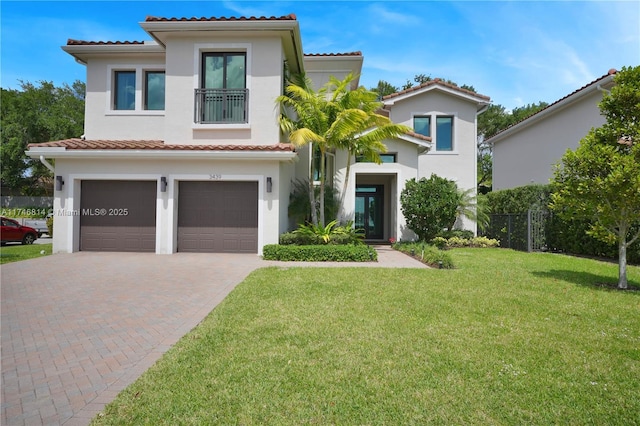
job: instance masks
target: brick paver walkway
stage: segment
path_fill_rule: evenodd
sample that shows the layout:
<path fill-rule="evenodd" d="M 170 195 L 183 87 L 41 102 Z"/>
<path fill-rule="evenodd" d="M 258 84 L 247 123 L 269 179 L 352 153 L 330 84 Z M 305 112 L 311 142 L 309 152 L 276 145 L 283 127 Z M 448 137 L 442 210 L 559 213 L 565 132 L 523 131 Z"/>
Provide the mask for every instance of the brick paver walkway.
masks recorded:
<path fill-rule="evenodd" d="M 87 425 L 116 395 L 145 371 L 173 344 L 196 325 L 241 281 L 256 268 L 273 265 L 297 266 L 301 263 L 267 262 L 254 255 L 218 254 L 186 254 L 162 255 L 130 253 L 81 253 L 60 255 L 1 265 L 1 301 L 2 425 Z M 388 248 L 379 248 L 380 262 L 360 266 L 397 267 L 422 267 L 419 263 Z M 324 263 L 303 266 L 348 266 Z"/>

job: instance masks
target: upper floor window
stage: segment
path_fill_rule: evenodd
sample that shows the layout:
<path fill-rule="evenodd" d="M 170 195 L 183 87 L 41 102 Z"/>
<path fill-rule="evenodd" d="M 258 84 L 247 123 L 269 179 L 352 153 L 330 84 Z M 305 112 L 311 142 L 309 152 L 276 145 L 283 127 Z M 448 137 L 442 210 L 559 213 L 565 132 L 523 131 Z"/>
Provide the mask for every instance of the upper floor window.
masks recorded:
<path fill-rule="evenodd" d="M 117 69 L 110 68 L 109 79 L 107 83 L 108 91 L 108 103 L 107 111 L 116 114 L 138 114 L 161 115 L 165 108 L 165 71 L 160 69 L 155 65 L 133 65 Z"/>
<path fill-rule="evenodd" d="M 436 119 L 436 151 L 453 151 L 453 117 L 449 116 L 438 116 Z"/>
<path fill-rule="evenodd" d="M 202 64 L 200 88 L 196 90 L 196 97 L 195 102 L 196 106 L 195 119 L 196 123 L 248 123 L 248 91 L 246 87 L 246 52 L 203 52 L 202 57 Z"/>
<path fill-rule="evenodd" d="M 144 94 L 145 97 L 144 102 L 144 109 L 149 110 L 165 110 L 165 71 L 146 71 L 145 74 L 144 85 L 145 83 Z"/>
<path fill-rule="evenodd" d="M 135 110 L 136 75 L 135 71 L 130 71 L 115 71 L 114 76 L 115 81 L 114 94 L 114 110 Z"/>
<path fill-rule="evenodd" d="M 435 116 L 435 143 L 435 151 L 453 151 L 454 147 L 453 140 L 453 116 Z M 414 131 L 419 134 L 430 137 L 432 137 L 432 116 L 414 116 Z"/>
<path fill-rule="evenodd" d="M 415 116 L 414 119 L 414 131 L 419 134 L 429 137 L 431 136 L 431 116 Z"/>

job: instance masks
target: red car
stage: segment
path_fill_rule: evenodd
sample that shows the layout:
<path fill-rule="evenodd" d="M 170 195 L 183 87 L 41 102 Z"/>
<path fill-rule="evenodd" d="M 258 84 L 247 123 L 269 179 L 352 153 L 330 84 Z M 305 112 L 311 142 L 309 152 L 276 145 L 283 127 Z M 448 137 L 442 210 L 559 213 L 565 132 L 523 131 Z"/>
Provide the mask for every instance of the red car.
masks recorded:
<path fill-rule="evenodd" d="M 38 237 L 38 231 L 33 228 L 21 225 L 16 221 L 12 219 L 1 217 L 1 225 L 0 234 L 1 244 L 4 245 L 8 242 L 20 242 L 23 244 L 32 244 Z"/>

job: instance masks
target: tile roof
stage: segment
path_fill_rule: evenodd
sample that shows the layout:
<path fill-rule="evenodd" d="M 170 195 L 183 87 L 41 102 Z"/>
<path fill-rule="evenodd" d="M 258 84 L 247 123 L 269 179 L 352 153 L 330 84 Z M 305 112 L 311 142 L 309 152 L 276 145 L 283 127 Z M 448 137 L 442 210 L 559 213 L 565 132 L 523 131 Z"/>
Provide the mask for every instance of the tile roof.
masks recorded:
<path fill-rule="evenodd" d="M 179 21 L 184 22 L 207 21 L 207 22 L 224 21 L 272 21 L 293 20 L 297 19 L 295 14 L 289 14 L 289 15 L 277 17 L 273 16 L 269 17 L 262 16 L 258 17 L 254 16 L 248 17 L 192 17 L 189 18 L 185 17 L 170 17 L 172 18 L 147 16 L 145 20 L 147 22 L 175 22 Z"/>
<path fill-rule="evenodd" d="M 84 140 L 75 138 L 70 139 L 40 143 L 29 144 L 27 148 L 65 148 L 68 150 L 163 150 L 186 151 L 277 151 L 286 152 L 295 150 L 291 144 L 257 145 L 188 145 L 166 144 L 160 140 Z"/>
<path fill-rule="evenodd" d="M 72 39 L 68 39 L 67 44 L 68 46 L 91 45 L 142 45 L 145 43 L 142 41 L 89 41 Z"/>
<path fill-rule="evenodd" d="M 447 82 L 439 78 L 434 79 L 429 81 L 405 90 L 400 91 L 383 97 L 383 101 L 389 99 L 422 89 L 430 86 L 437 85 L 446 87 L 462 93 L 466 94 L 483 99 L 490 102 L 490 97 L 468 90 Z"/>
<path fill-rule="evenodd" d="M 307 57 L 330 57 L 351 56 L 362 56 L 362 52 L 360 51 L 354 51 L 356 52 L 338 53 L 305 53 L 304 56 Z"/>
<path fill-rule="evenodd" d="M 616 74 L 617 70 L 612 68 L 604 75 L 583 86 L 560 99 L 548 105 L 544 108 L 528 116 L 504 129 L 487 139 L 490 140 L 499 135 L 510 129 L 531 118 L 538 115 L 551 108 L 580 92 L 608 77 Z"/>
<path fill-rule="evenodd" d="M 412 131 L 410 131 L 406 133 L 406 135 L 428 142 L 432 142 L 432 138 L 428 136 L 423 135 Z"/>

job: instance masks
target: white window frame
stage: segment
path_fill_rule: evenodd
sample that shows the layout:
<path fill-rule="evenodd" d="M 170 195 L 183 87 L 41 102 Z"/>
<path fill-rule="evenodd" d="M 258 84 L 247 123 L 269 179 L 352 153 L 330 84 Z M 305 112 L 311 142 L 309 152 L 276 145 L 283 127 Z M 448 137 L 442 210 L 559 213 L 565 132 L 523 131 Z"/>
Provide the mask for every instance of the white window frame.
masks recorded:
<path fill-rule="evenodd" d="M 149 110 L 144 109 L 144 76 L 147 71 L 161 71 L 165 72 L 165 85 L 166 83 L 166 69 L 164 65 L 156 64 L 117 64 L 117 65 L 107 65 L 106 100 L 105 115 L 113 115 L 117 116 L 121 115 L 130 116 L 165 116 L 165 110 Z M 115 71 L 128 71 L 135 72 L 136 83 L 135 100 L 135 108 L 132 110 L 118 110 L 114 108 L 114 98 L 115 94 L 113 91 L 115 83 Z M 166 97 L 165 99 L 165 108 L 166 110 Z"/>
<path fill-rule="evenodd" d="M 246 57 L 246 76 L 246 88 L 249 93 L 249 103 L 251 98 L 252 55 L 252 43 L 196 43 L 194 46 L 194 73 L 193 84 L 194 94 L 196 89 L 200 88 L 202 64 L 202 54 L 212 52 L 234 53 L 232 52 L 245 53 Z M 192 129 L 197 130 L 222 129 L 250 129 L 252 116 L 250 109 L 251 103 L 248 104 L 248 123 L 232 123 L 226 124 L 222 123 L 210 124 L 192 123 Z"/>

